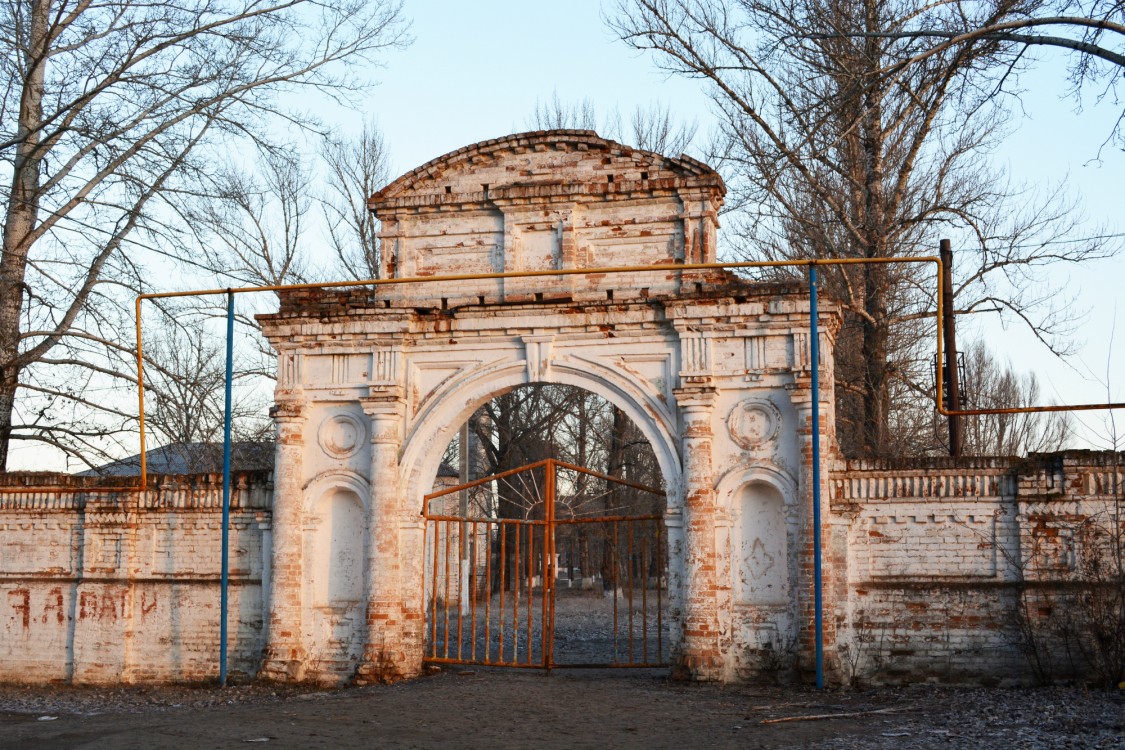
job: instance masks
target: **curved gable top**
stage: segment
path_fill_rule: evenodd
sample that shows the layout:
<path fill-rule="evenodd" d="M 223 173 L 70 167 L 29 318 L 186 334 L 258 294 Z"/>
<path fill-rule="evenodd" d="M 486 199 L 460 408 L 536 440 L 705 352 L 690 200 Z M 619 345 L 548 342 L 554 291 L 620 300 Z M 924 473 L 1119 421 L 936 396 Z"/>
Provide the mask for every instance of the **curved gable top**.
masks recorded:
<path fill-rule="evenodd" d="M 542 199 L 557 196 L 575 199 L 587 196 L 606 198 L 613 194 L 623 197 L 631 193 L 700 188 L 720 200 L 726 189 L 719 175 L 707 165 L 684 154 L 674 159 L 604 139 L 591 130 L 550 130 L 515 134 L 470 145 L 439 157 L 399 177 L 369 198 L 368 207 L 377 214 L 393 212 L 396 208 L 470 203 L 530 197 Z"/>

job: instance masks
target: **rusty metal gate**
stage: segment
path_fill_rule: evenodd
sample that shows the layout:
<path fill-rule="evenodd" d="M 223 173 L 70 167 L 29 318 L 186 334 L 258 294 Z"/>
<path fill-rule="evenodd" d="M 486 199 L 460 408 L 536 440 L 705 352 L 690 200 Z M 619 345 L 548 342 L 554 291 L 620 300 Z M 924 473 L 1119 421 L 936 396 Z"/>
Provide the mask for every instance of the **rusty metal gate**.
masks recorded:
<path fill-rule="evenodd" d="M 572 667 L 666 667 L 668 650 L 666 603 L 667 557 L 663 520 L 664 492 L 553 459 L 549 459 L 432 493 L 423 498 L 426 529 L 425 600 L 427 609 L 425 661 L 545 669 Z"/>

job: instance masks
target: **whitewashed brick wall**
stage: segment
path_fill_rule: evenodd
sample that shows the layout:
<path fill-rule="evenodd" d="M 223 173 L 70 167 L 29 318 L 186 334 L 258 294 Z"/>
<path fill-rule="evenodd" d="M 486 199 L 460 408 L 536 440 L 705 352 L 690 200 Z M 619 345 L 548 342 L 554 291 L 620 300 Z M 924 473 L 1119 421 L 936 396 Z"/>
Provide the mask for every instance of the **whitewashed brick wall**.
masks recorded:
<path fill-rule="evenodd" d="M 1077 529 L 1092 522 L 1120 522 L 1125 510 L 1119 488 L 1124 476 L 1115 466 L 1114 454 L 1076 451 L 1017 459 L 986 458 L 909 460 L 901 463 L 841 462 L 830 476 L 831 511 L 847 530 L 847 581 L 832 605 L 838 620 L 848 625 L 840 635 L 838 665 L 844 680 L 918 681 L 930 679 L 1004 683 L 1028 678 L 1028 665 L 1020 651 L 1017 609 L 1021 596 L 1036 596 L 1037 589 L 1056 581 L 1081 582 L 1080 560 L 1096 551 L 1081 546 L 1085 537 Z M 1125 457 L 1117 456 L 1116 467 L 1125 464 Z"/>
<path fill-rule="evenodd" d="M 157 477 L 146 493 L 105 489 L 122 481 L 54 475 L 12 475 L 0 479 L 0 681 L 92 683 L 198 681 L 218 677 L 221 544 L 221 485 L 219 476 Z M 268 476 L 264 474 L 236 474 L 232 499 L 230 546 L 229 670 L 252 675 L 258 669 L 263 641 L 263 537 L 270 525 Z"/>

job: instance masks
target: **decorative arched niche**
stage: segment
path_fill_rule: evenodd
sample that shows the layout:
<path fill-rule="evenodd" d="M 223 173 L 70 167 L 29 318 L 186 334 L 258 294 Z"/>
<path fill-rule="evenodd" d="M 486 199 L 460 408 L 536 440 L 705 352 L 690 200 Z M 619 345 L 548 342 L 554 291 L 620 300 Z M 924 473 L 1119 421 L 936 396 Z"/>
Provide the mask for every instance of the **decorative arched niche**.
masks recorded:
<path fill-rule="evenodd" d="M 732 521 L 729 552 L 734 640 L 739 647 L 730 664 L 733 673 L 746 678 L 772 668 L 765 665 L 791 664 L 797 639 L 795 599 L 797 572 L 797 547 L 796 536 L 798 510 L 796 481 L 776 465 L 761 463 L 728 472 L 717 484 L 717 491 Z"/>
<path fill-rule="evenodd" d="M 346 472 L 335 472 L 318 478 L 307 488 L 304 532 L 304 556 L 305 600 L 308 613 L 304 634 L 306 648 L 321 672 L 314 677 L 319 681 L 329 683 L 343 680 L 350 674 L 351 664 L 362 652 L 367 594 L 367 498 L 371 497 L 367 483 L 358 477 Z"/>
<path fill-rule="evenodd" d="M 734 539 L 734 597 L 736 605 L 763 606 L 787 605 L 789 600 L 789 551 L 787 515 L 785 498 L 776 485 L 760 479 L 741 485 L 734 498 L 736 523 Z"/>
<path fill-rule="evenodd" d="M 312 562 L 310 566 L 312 605 L 317 608 L 343 612 L 363 600 L 365 593 L 365 530 L 366 522 L 363 503 L 353 489 L 336 487 L 323 494 L 315 503 L 311 533 Z"/>

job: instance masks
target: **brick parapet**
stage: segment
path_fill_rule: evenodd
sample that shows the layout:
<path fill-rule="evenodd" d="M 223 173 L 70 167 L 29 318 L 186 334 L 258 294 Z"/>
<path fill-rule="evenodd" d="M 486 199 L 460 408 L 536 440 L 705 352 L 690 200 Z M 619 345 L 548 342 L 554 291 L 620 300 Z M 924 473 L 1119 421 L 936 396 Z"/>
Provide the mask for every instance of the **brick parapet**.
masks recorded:
<path fill-rule="evenodd" d="M 0 512 L 7 510 L 75 510 L 94 505 L 102 509 L 128 505 L 133 511 L 152 510 L 185 510 L 222 509 L 222 474 L 150 475 L 147 489 L 141 494 L 138 479 L 131 477 L 80 477 L 72 475 L 48 473 L 0 473 Z M 270 472 L 234 472 L 232 476 L 231 509 L 269 510 L 270 506 Z"/>

